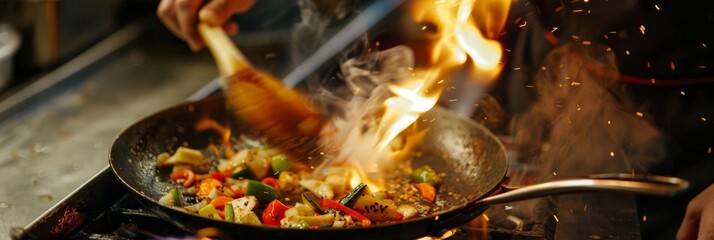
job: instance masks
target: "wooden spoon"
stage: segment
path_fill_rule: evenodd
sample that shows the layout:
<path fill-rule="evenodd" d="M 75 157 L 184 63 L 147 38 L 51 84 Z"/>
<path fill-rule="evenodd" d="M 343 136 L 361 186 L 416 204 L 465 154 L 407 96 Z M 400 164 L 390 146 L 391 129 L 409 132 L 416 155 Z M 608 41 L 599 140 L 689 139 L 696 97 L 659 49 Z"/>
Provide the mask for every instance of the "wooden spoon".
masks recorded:
<path fill-rule="evenodd" d="M 279 80 L 269 74 L 259 71 L 252 66 L 227 35 L 220 27 L 199 23 L 198 29 L 218 66 L 228 107 L 237 117 L 267 136 L 271 144 L 278 144 L 285 149 L 293 151 L 305 142 L 316 139 L 322 128 L 324 123 L 323 117 L 306 97 L 295 90 L 287 87 Z"/>

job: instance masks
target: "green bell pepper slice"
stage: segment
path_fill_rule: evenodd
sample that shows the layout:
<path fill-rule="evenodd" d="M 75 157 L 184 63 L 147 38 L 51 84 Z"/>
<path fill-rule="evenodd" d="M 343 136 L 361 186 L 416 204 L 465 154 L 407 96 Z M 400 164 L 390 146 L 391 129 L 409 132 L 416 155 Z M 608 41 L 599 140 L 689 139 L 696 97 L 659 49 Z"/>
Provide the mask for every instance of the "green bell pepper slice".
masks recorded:
<path fill-rule="evenodd" d="M 260 204 L 266 204 L 273 200 L 280 198 L 280 192 L 274 188 L 270 186 L 254 180 L 247 180 L 245 195 L 255 196 Z"/>
<path fill-rule="evenodd" d="M 428 165 L 423 165 L 413 171 L 410 177 L 411 177 L 412 182 L 417 183 L 428 183 L 434 185 L 436 185 L 440 183 L 441 179 L 435 171 Z"/>

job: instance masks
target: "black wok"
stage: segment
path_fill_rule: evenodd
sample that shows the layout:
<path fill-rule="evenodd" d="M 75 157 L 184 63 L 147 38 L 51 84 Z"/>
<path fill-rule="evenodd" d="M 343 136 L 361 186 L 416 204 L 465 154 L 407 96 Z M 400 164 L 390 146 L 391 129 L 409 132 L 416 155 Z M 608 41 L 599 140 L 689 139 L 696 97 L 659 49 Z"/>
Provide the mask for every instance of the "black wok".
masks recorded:
<path fill-rule="evenodd" d="M 220 142 L 220 135 L 207 132 L 196 132 L 193 125 L 201 118 L 207 116 L 213 119 L 235 123 L 226 111 L 223 97 L 213 97 L 207 99 L 181 104 L 153 114 L 130 126 L 120 134 L 111 147 L 110 162 L 113 171 L 123 185 L 150 207 L 159 209 L 161 213 L 190 228 L 216 227 L 229 236 L 242 239 L 413 239 L 427 235 L 438 236 L 444 231 L 464 224 L 482 213 L 492 204 L 519 200 L 557 193 L 603 191 L 668 196 L 673 195 L 687 188 L 687 181 L 666 177 L 629 177 L 625 175 L 602 175 L 589 178 L 562 180 L 529 186 L 517 189 L 505 186 L 505 176 L 508 166 L 505 149 L 498 139 L 484 127 L 466 118 L 460 118 L 454 113 L 437 107 L 422 117 L 436 121 L 421 124 L 430 129 L 418 150 L 422 152 L 422 157 L 413 160 L 415 165 L 427 162 L 438 171 L 447 173 L 437 198 L 450 203 L 444 210 L 432 215 L 388 224 L 377 224 L 367 228 L 327 229 L 311 230 L 253 226 L 226 222 L 205 218 L 160 205 L 157 200 L 173 186 L 168 179 L 168 172 L 157 171 L 155 167 L 155 156 L 162 152 L 174 152 L 177 147 L 184 145 L 194 148 L 201 148 L 212 142 Z M 250 133 L 238 124 L 232 124 L 233 133 Z"/>

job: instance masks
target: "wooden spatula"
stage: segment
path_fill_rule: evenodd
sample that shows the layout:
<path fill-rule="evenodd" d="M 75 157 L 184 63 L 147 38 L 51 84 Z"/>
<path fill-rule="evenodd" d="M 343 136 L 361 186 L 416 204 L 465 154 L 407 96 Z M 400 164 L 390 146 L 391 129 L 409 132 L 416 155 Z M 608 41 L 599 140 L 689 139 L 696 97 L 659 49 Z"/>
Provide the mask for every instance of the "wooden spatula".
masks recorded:
<path fill-rule="evenodd" d="M 295 90 L 287 87 L 279 80 L 267 73 L 262 72 L 252 67 L 244 56 L 221 28 L 199 23 L 198 29 L 218 66 L 219 71 L 223 80 L 223 89 L 226 96 L 228 107 L 237 117 L 267 136 L 271 143 L 281 144 L 283 148 L 294 149 L 301 143 L 317 137 L 323 125 L 324 118 L 305 97 Z"/>

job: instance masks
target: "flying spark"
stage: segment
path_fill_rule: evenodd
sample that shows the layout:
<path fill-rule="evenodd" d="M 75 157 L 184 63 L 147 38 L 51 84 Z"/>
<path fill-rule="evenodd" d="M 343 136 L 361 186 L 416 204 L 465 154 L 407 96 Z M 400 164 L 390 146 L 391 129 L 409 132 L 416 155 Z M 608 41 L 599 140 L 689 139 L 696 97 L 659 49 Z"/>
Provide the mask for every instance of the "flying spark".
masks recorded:
<path fill-rule="evenodd" d="M 683 97 L 684 96 L 687 94 L 683 91 L 680 91 L 680 93 Z"/>
<path fill-rule="evenodd" d="M 638 117 L 642 117 L 645 115 L 641 112 L 636 112 L 636 114 Z"/>
<path fill-rule="evenodd" d="M 702 121 L 706 122 L 706 118 L 705 117 L 701 117 L 701 119 Z"/>
<path fill-rule="evenodd" d="M 644 25 L 640 25 L 640 27 L 639 28 L 643 35 L 645 34 L 645 29 L 646 29 Z"/>
<path fill-rule="evenodd" d="M 615 153 L 614 155 L 614 152 L 610 152 L 610 156 L 613 157 L 614 157 Z"/>
<path fill-rule="evenodd" d="M 659 6 L 655 4 L 655 6 L 654 4 L 655 7 L 659 12 L 660 8 Z"/>
<path fill-rule="evenodd" d="M 553 215 L 553 216 L 557 223 L 558 221 L 559 223 L 559 220 L 557 216 L 555 215 Z"/>

